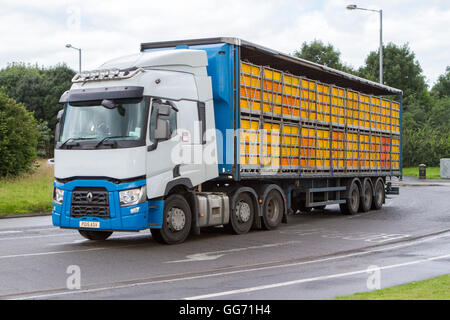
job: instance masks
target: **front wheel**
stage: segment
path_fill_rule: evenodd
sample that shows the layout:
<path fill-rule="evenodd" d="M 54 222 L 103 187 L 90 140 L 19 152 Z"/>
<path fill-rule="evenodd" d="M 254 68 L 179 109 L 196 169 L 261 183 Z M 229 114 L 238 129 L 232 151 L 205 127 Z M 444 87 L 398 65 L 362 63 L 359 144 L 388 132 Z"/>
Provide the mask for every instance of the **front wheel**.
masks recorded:
<path fill-rule="evenodd" d="M 84 230 L 78 230 L 79 233 L 85 238 L 89 240 L 105 240 L 111 236 L 113 232 L 106 231 L 102 231 Z"/>
<path fill-rule="evenodd" d="M 192 216 L 189 204 L 183 196 L 175 194 L 170 196 L 165 200 L 163 216 L 163 223 L 161 229 L 151 229 L 152 236 L 157 242 L 165 244 L 176 244 L 184 242 L 189 234 L 191 227 Z"/>

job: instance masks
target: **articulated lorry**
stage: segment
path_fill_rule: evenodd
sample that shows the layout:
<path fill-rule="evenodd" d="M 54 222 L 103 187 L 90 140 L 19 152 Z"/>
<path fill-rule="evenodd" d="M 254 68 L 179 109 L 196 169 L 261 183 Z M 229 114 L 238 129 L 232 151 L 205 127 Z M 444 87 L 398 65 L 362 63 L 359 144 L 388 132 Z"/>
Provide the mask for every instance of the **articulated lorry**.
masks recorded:
<path fill-rule="evenodd" d="M 55 175 L 52 218 L 56 227 L 78 229 L 81 235 L 92 240 L 105 240 L 115 231 L 139 231 L 150 228 L 153 238 L 162 243 L 172 244 L 183 242 L 190 233 L 199 234 L 202 227 L 222 225 L 232 233 L 243 234 L 254 228 L 273 229 L 286 221 L 289 214 L 337 204 L 345 215 L 380 209 L 385 201 L 385 194 L 398 192 L 386 180 L 394 176 L 401 177 L 401 133 L 402 91 L 285 54 L 236 38 L 209 38 L 205 39 L 142 43 L 140 53 L 106 62 L 98 70 L 76 74 L 71 89 L 62 95 L 60 101 L 65 107 L 58 114 L 55 154 Z"/>

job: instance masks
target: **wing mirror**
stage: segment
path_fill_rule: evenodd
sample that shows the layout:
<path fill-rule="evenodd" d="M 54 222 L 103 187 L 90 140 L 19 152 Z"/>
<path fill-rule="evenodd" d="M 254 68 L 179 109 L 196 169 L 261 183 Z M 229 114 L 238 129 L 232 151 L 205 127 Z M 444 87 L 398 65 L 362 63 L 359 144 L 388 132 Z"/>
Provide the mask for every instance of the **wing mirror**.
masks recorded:
<path fill-rule="evenodd" d="M 59 109 L 57 116 L 57 123 L 55 129 L 55 142 L 58 142 L 60 138 L 61 124 L 60 124 L 64 113 L 64 109 L 60 110 Z"/>
<path fill-rule="evenodd" d="M 170 137 L 170 125 L 169 120 L 165 119 L 162 119 L 158 118 L 156 123 L 155 134 L 155 140 L 168 140 Z"/>

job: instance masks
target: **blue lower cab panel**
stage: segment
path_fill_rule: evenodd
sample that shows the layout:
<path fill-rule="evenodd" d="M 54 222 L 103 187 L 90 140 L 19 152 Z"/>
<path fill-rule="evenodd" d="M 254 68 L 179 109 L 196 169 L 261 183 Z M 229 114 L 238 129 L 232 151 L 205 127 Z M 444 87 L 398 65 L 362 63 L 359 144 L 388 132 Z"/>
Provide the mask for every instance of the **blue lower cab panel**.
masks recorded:
<path fill-rule="evenodd" d="M 162 224 L 162 219 L 164 204 L 163 200 L 154 201 L 150 200 L 138 205 L 121 207 L 119 203 L 119 191 L 136 188 L 145 185 L 145 180 L 136 181 L 131 183 L 115 184 L 106 180 L 75 180 L 65 184 L 55 182 L 55 187 L 59 188 L 64 190 L 64 199 L 61 206 L 53 202 L 52 219 L 53 225 L 65 228 L 96 230 L 127 231 L 138 231 L 150 228 L 160 228 Z M 101 189 L 108 199 L 106 207 L 107 209 L 107 214 L 102 213 L 100 217 L 97 211 L 93 216 L 73 213 L 72 200 L 76 198 L 75 192 L 79 190 L 88 191 Z M 93 211 L 88 208 L 87 211 Z"/>

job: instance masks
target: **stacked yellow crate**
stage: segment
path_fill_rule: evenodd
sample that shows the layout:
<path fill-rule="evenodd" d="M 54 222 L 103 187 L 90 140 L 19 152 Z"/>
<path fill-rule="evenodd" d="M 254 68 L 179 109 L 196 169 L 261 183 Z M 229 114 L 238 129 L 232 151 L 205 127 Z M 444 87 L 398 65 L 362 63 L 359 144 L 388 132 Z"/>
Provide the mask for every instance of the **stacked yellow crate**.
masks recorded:
<path fill-rule="evenodd" d="M 324 122 L 329 123 L 331 118 L 330 117 L 330 87 L 326 85 L 321 84 L 317 84 L 317 120 L 320 121 Z"/>
<path fill-rule="evenodd" d="M 317 147 L 316 155 L 316 164 L 319 170 L 325 170 L 330 168 L 330 133 L 329 129 L 316 129 L 317 136 L 316 139 L 316 149 Z"/>
<path fill-rule="evenodd" d="M 316 165 L 315 161 L 316 155 L 316 147 L 315 128 L 303 126 L 301 132 L 301 165 L 302 169 L 313 170 Z"/>
<path fill-rule="evenodd" d="M 284 74 L 283 79 L 283 97 L 282 101 L 283 109 L 283 114 L 293 116 L 297 118 L 300 116 L 300 78 L 292 75 Z"/>
<path fill-rule="evenodd" d="M 293 124 L 284 124 L 283 127 L 281 139 L 282 145 L 282 158 L 281 165 L 287 169 L 291 169 L 298 168 L 299 163 L 300 143 L 300 131 L 299 127 Z"/>
<path fill-rule="evenodd" d="M 391 131 L 396 134 L 399 135 L 400 135 L 400 104 L 396 102 L 392 102 L 391 117 Z"/>
<path fill-rule="evenodd" d="M 344 131 L 335 131 L 335 130 L 331 132 L 332 141 L 331 146 L 332 163 L 332 167 L 336 170 L 343 170 L 345 167 L 345 153 L 344 155 L 345 148 Z"/>
<path fill-rule="evenodd" d="M 260 144 L 259 121 L 251 118 L 241 119 L 241 128 L 239 132 L 240 140 L 240 164 L 245 165 L 259 165 Z"/>
<path fill-rule="evenodd" d="M 360 109 L 359 102 L 359 93 L 351 90 L 347 90 L 346 104 L 345 117 L 345 123 L 347 127 L 358 127 L 359 123 L 359 107 Z"/>
<path fill-rule="evenodd" d="M 371 130 L 380 130 L 381 128 L 380 120 L 381 118 L 381 99 L 377 97 L 371 97 L 371 114 L 370 118 L 371 126 L 370 125 Z"/>
<path fill-rule="evenodd" d="M 346 109 L 345 89 L 333 86 L 332 88 L 331 107 L 332 111 L 331 109 L 332 118 L 331 120 L 333 125 L 340 126 L 344 126 L 345 124 L 345 117 L 346 113 L 345 107 Z"/>
<path fill-rule="evenodd" d="M 242 63 L 241 66 L 240 102 L 240 108 L 248 112 L 260 112 L 261 108 L 261 67 L 250 64 Z"/>
<path fill-rule="evenodd" d="M 373 134 L 370 139 L 370 143 L 371 147 L 370 154 L 371 161 L 370 162 L 370 166 L 372 170 L 377 170 L 381 169 L 380 155 L 381 149 L 381 137 L 382 136 Z"/>
<path fill-rule="evenodd" d="M 390 115 L 390 101 L 385 99 L 382 99 L 381 104 L 381 120 L 380 118 L 381 125 L 380 129 L 383 131 L 387 131 L 388 130 L 388 126 L 387 125 Z"/>
<path fill-rule="evenodd" d="M 392 138 L 391 155 L 392 153 L 392 168 L 395 169 L 399 169 L 400 167 L 400 140 L 397 136 L 396 138 Z"/>
<path fill-rule="evenodd" d="M 316 83 L 313 81 L 305 79 L 301 79 L 301 108 L 300 106 L 301 114 L 301 118 L 305 120 L 316 120 L 317 116 L 316 109 Z"/>
<path fill-rule="evenodd" d="M 266 166 L 273 166 L 280 167 L 280 148 L 281 150 L 280 123 L 263 122 L 263 130 L 261 131 L 262 135 L 262 141 L 263 145 L 262 149 L 263 165 Z"/>
<path fill-rule="evenodd" d="M 366 170 L 370 169 L 370 138 L 369 134 L 360 134 L 359 139 L 359 164 L 361 168 L 361 169 Z"/>
<path fill-rule="evenodd" d="M 352 170 L 358 169 L 359 165 L 358 159 L 359 143 L 358 134 L 356 133 L 350 132 L 346 132 L 345 136 L 346 146 L 346 157 L 345 155 L 346 161 L 346 168 Z"/>
<path fill-rule="evenodd" d="M 358 122 L 359 127 L 364 128 L 362 129 L 370 130 L 370 111 L 371 107 L 370 103 L 371 101 L 371 97 L 366 95 L 361 94 L 360 96 L 359 111 L 359 124 Z"/>

